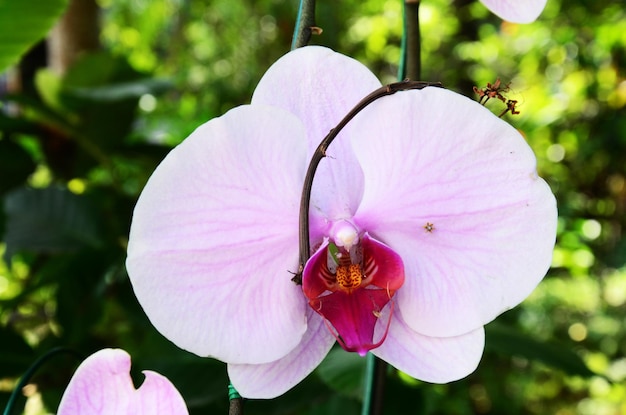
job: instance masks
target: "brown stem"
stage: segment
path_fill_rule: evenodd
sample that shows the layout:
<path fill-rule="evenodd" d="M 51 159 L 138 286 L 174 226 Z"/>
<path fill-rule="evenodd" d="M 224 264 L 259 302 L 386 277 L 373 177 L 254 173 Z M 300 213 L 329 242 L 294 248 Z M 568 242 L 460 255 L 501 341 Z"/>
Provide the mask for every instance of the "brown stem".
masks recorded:
<path fill-rule="evenodd" d="M 58 74 L 64 74 L 67 70 L 77 59 L 82 54 L 86 52 L 95 51 L 100 48 L 99 35 L 99 7 L 95 0 L 71 0 L 65 13 L 58 23 L 52 30 L 48 40 L 49 54 L 49 66 Z"/>
<path fill-rule="evenodd" d="M 229 410 L 228 414 L 231 415 L 243 415 L 244 411 L 243 410 L 243 399 L 241 398 L 234 398 L 236 399 L 231 399 L 229 402 Z"/>

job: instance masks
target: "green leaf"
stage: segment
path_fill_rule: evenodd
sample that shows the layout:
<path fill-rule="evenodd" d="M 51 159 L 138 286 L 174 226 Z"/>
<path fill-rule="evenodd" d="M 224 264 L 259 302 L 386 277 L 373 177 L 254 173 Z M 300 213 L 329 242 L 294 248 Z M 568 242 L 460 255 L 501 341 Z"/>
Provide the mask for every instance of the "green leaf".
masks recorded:
<path fill-rule="evenodd" d="M 98 51 L 82 55 L 68 70 L 63 78 L 63 84 L 64 88 L 80 88 L 97 87 L 117 82 L 122 82 L 135 80 L 141 78 L 141 74 L 132 68 L 125 58 L 119 56 L 115 56 L 107 51 Z"/>
<path fill-rule="evenodd" d="M 22 250 L 43 253 L 72 252 L 84 247 L 96 247 L 101 244 L 100 233 L 98 228 L 94 210 L 85 196 L 79 196 L 61 188 L 52 187 L 43 189 L 33 189 L 21 188 L 13 191 L 6 195 L 4 208 L 7 221 L 5 236 L 6 247 L 5 258 L 9 258 L 16 252 Z"/>
<path fill-rule="evenodd" d="M 355 353 L 348 353 L 339 348 L 333 348 L 317 369 L 317 373 L 324 383 L 332 389 L 335 390 L 345 396 L 362 399 L 363 391 L 363 382 L 366 364 L 366 359 Z"/>
<path fill-rule="evenodd" d="M 0 195 L 12 188 L 21 185 L 35 169 L 36 165 L 28 152 L 18 144 L 8 139 L 2 139 L 0 142 Z"/>
<path fill-rule="evenodd" d="M 535 339 L 527 334 L 496 323 L 493 323 L 485 327 L 486 333 L 486 350 L 511 356 L 514 355 L 523 357 L 530 360 L 536 360 L 554 368 L 559 369 L 570 375 L 576 375 L 584 377 L 589 377 L 597 375 L 587 367 L 581 357 L 565 345 L 552 342 L 543 342 Z"/>
<path fill-rule="evenodd" d="M 17 118 L 9 117 L 1 113 L 0 114 L 0 132 L 5 133 L 22 133 L 33 134 L 37 132 L 37 127 L 34 123 L 27 120 L 23 118 L 18 116 Z M 3 100 L 10 101 L 12 97 L 4 95 Z"/>
<path fill-rule="evenodd" d="M 123 59 L 102 51 L 84 55 L 70 68 L 61 81 L 61 88 L 55 91 L 54 79 L 49 79 L 45 73 L 37 73 L 41 78 L 38 86 L 43 96 L 46 89 L 52 92 L 53 97 L 47 97 L 48 102 L 60 103 L 61 112 L 67 117 L 70 113 L 78 119 L 71 124 L 76 133 L 92 142 L 103 151 L 114 152 L 122 146 L 126 138 L 131 132 L 135 123 L 139 99 L 145 94 L 161 94 L 172 86 L 169 81 L 162 79 L 153 79 L 135 70 Z"/>
<path fill-rule="evenodd" d="M 361 407 L 356 401 L 347 399 L 341 396 L 336 395 L 331 397 L 328 401 L 319 404 L 313 405 L 307 415 L 325 415 L 330 414 L 353 415 L 357 415 L 361 413 Z"/>
<path fill-rule="evenodd" d="M 38 71 L 35 76 L 35 82 L 37 89 L 43 100 L 49 107 L 57 111 L 63 111 L 64 109 L 63 105 L 61 102 L 60 95 L 62 87 L 62 78 L 50 69 L 45 68 Z"/>
<path fill-rule="evenodd" d="M 146 94 L 161 94 L 172 86 L 170 81 L 163 79 L 144 78 L 138 80 L 113 84 L 89 88 L 69 88 L 66 92 L 68 95 L 90 101 L 103 102 L 116 102 L 131 99 L 137 99 Z"/>
<path fill-rule="evenodd" d="M 68 0 L 0 0 L 0 74 L 11 65 L 16 63 L 29 48 L 44 37 L 64 11 L 68 4 Z"/>
<path fill-rule="evenodd" d="M 107 300 L 104 294 L 107 286 L 106 281 L 107 274 L 111 269 L 116 253 L 99 249 L 84 249 L 75 253 L 66 255 L 58 255 L 47 261 L 41 272 L 43 281 L 56 279 L 58 283 L 56 291 L 56 318 L 61 329 L 64 344 L 79 345 L 91 336 L 97 324 L 102 318 Z"/>

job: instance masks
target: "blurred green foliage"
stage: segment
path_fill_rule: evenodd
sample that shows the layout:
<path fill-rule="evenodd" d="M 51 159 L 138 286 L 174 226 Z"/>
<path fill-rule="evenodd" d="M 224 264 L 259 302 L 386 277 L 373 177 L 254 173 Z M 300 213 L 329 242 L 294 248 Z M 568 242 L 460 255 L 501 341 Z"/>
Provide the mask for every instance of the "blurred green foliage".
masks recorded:
<path fill-rule="evenodd" d="M 67 346 L 87 354 L 103 347 L 121 347 L 133 354 L 134 370 L 154 369 L 171 378 L 186 399 L 192 414 L 225 412 L 228 404 L 224 364 L 184 353 L 159 335 L 148 321 L 134 297 L 124 268 L 125 246 L 133 205 L 147 178 L 169 150 L 203 122 L 249 100 L 254 87 L 268 66 L 289 49 L 297 4 L 273 0 L 101 0 L 103 52 L 83 57 L 63 78 L 43 69 L 33 79 L 37 92 L 0 96 L 0 253 L 0 406 L 17 378 L 40 355 L 55 346 Z M 626 412 L 626 192 L 626 15 L 623 5 L 610 0 L 551 0 L 538 22 L 527 25 L 503 23 L 477 2 L 466 0 L 423 0 L 421 7 L 424 80 L 440 81 L 453 90 L 471 96 L 473 86 L 483 87 L 499 78 L 511 87 L 506 96 L 517 101 L 521 115 L 504 117 L 521 131 L 537 154 L 539 171 L 557 195 L 560 214 L 557 246 L 550 273 L 528 300 L 487 327 L 487 348 L 478 370 L 466 379 L 446 385 L 428 385 L 389 369 L 385 411 L 389 414 L 551 414 L 614 415 Z M 398 0 L 348 0 L 339 2 L 319 2 L 317 22 L 325 31 L 312 41 L 360 59 L 386 82 L 395 81 L 401 51 L 402 2 Z M 359 414 L 364 360 L 335 349 L 315 373 L 289 393 L 275 400 L 247 402 L 247 414 Z M 54 410 L 77 362 L 62 359 L 47 366 L 34 380 L 46 407 Z M 498 101 L 486 104 L 498 115 L 503 109 Z"/>
<path fill-rule="evenodd" d="M 23 54 L 37 41 L 43 38 L 66 8 L 69 0 L 51 0 L 43 2 L 36 0 L 23 0 L 19 1 L 4 1 L 0 3 L 0 26 L 2 30 L 0 34 L 0 74 L 9 66 L 18 62 Z"/>

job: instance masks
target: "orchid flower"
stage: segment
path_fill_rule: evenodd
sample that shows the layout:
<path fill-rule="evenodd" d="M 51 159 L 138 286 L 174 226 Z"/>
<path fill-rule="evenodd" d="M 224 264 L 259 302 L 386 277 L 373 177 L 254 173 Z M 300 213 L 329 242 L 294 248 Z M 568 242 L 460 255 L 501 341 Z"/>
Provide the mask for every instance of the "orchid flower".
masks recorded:
<path fill-rule="evenodd" d="M 514 23 L 531 23 L 537 19 L 545 7 L 547 0 L 480 0 L 489 10 L 504 20 Z"/>
<path fill-rule="evenodd" d="M 118 349 L 103 349 L 88 357 L 77 369 L 62 397 L 57 415 L 189 415 L 183 398 L 169 380 L 156 372 L 144 371 L 145 379 L 142 385 L 136 390 L 130 375 L 130 356 L 125 351 Z"/>
<path fill-rule="evenodd" d="M 476 368 L 484 347 L 484 325 L 523 300 L 542 279 L 550 265 L 556 230 L 556 203 L 548 185 L 536 174 L 536 159 L 520 133 L 476 102 L 440 87 L 406 91 L 376 100 L 350 121 L 327 150 L 313 181 L 309 219 L 312 255 L 304 268 L 302 286 L 291 281 L 298 268 L 298 213 L 305 172 L 312 153 L 323 137 L 366 95 L 381 85 L 372 73 L 359 62 L 323 47 L 310 46 L 287 53 L 264 74 L 250 102 L 202 125 L 168 155 L 151 176 L 136 205 L 129 238 L 127 268 L 137 297 L 155 328 L 181 348 L 226 362 L 231 381 L 243 397 L 268 398 L 280 395 L 302 380 L 322 361 L 336 340 L 347 350 L 364 354 L 367 350 L 413 377 L 440 384 L 465 377 Z"/>

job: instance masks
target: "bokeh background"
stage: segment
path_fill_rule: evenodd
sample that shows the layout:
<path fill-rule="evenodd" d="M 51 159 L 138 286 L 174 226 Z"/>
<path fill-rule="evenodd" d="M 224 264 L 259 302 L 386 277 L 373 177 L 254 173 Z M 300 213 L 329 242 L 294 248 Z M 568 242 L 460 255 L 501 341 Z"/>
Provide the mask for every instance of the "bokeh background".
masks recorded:
<path fill-rule="evenodd" d="M 121 347 L 132 353 L 136 382 L 141 383 L 140 369 L 153 369 L 169 377 L 180 390 L 193 414 L 225 413 L 228 407 L 226 365 L 181 351 L 155 331 L 137 303 L 124 268 L 125 250 L 132 208 L 149 175 L 166 153 L 199 125 L 237 105 L 248 103 L 256 83 L 271 63 L 289 50 L 297 8 L 296 0 L 74 0 L 71 9 L 75 16 L 53 32 L 0 77 L 0 407 L 4 405 L 16 381 L 39 356 L 60 345 L 87 355 L 103 347 Z M 525 302 L 487 326 L 487 345 L 480 367 L 468 378 L 446 385 L 430 385 L 388 369 L 385 414 L 501 414 L 616 415 L 626 413 L 626 170 L 626 14 L 622 0 L 550 0 L 539 20 L 529 25 L 505 24 L 475 0 L 423 0 L 421 4 L 423 80 L 443 82 L 446 87 L 475 98 L 472 86 L 482 87 L 498 78 L 511 85 L 507 97 L 518 100 L 519 115 L 503 117 L 522 132 L 537 155 L 539 171 L 555 192 L 559 207 L 558 240 L 550 273 Z M 399 0 L 318 1 L 317 24 L 325 30 L 312 41 L 361 60 L 385 82 L 395 82 L 400 58 L 403 3 Z M 298 387 L 276 400 L 246 402 L 247 414 L 360 414 L 365 359 L 334 349 L 324 363 Z M 53 413 L 78 361 L 70 356 L 56 356 L 37 372 L 18 404 L 29 414 Z M 499 115 L 504 105 L 493 99 L 486 105 Z"/>

